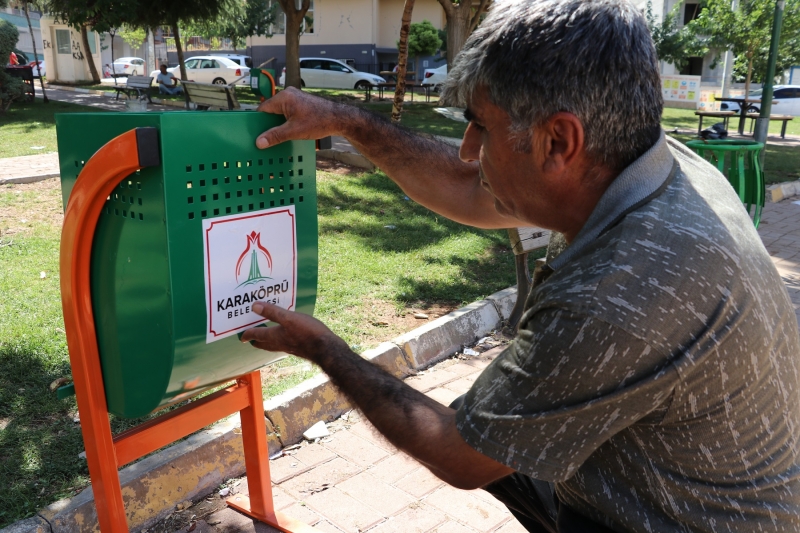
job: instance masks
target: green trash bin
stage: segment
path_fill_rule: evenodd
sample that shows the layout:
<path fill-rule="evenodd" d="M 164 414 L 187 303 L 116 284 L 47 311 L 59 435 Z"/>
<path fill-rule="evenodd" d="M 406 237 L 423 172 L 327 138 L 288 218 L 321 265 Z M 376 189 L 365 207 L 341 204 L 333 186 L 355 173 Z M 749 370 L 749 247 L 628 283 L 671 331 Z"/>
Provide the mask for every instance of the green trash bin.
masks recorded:
<path fill-rule="evenodd" d="M 162 165 L 145 168 L 122 181 L 109 198 L 96 228 L 91 260 L 92 297 L 108 410 L 119 417 L 136 418 L 249 372 L 283 356 L 255 349 L 239 341 L 237 333 L 264 321 L 249 308 L 254 300 L 265 300 L 312 315 L 316 299 L 318 242 L 315 178 L 315 150 L 313 141 L 287 142 L 265 150 L 255 148 L 256 135 L 284 121 L 282 117 L 249 111 L 219 112 L 79 113 L 55 115 L 64 206 L 85 162 L 109 140 L 136 127 L 156 127 Z"/>
<path fill-rule="evenodd" d="M 753 141 L 741 140 L 711 140 L 707 141 L 699 140 L 688 141 L 687 146 L 716 167 L 728 180 L 751 215 L 757 229 L 765 201 L 765 184 L 763 172 L 759 162 L 759 155 L 765 144 Z"/>

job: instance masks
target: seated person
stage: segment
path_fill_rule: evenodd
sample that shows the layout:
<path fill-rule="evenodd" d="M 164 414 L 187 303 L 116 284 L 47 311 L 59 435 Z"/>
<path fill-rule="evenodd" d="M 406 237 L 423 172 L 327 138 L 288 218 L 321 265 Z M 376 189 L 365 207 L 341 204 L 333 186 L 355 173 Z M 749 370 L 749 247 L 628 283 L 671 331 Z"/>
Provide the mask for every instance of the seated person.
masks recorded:
<path fill-rule="evenodd" d="M 172 73 L 167 71 L 167 66 L 163 63 L 160 67 L 160 73 L 157 75 L 156 80 L 159 86 L 159 93 L 174 95 L 183 93 L 183 87 L 177 85 L 178 80 Z"/>

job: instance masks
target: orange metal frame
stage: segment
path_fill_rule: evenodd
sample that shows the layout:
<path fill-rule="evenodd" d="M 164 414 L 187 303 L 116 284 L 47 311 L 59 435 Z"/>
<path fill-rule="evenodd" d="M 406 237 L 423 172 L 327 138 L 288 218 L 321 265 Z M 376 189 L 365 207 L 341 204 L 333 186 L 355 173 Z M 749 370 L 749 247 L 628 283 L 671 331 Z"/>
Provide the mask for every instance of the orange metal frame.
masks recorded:
<path fill-rule="evenodd" d="M 312 528 L 275 510 L 272 495 L 260 373 L 256 371 L 240 377 L 235 385 L 198 400 L 114 437 L 111 434 L 91 300 L 90 269 L 92 243 L 98 218 L 108 197 L 121 180 L 141 168 L 136 130 L 131 130 L 111 140 L 87 161 L 70 195 L 65 214 L 60 255 L 62 305 L 76 396 L 81 419 L 81 425 L 100 528 L 103 533 L 122 533 L 128 530 L 119 477 L 118 468 L 235 412 L 240 412 L 245 461 L 250 497 L 236 495 L 227 500 L 230 506 L 285 533 L 312 533 Z"/>

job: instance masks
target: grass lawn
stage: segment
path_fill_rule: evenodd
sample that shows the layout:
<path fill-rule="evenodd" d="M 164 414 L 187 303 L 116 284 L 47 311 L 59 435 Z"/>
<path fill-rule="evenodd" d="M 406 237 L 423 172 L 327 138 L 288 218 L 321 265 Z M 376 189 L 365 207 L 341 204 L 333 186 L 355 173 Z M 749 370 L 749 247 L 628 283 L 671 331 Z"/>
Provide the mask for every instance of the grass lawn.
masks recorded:
<path fill-rule="evenodd" d="M 504 231 L 480 231 L 438 217 L 409 199 L 382 173 L 356 173 L 338 165 L 329 165 L 330 172 L 318 171 L 320 242 L 320 280 L 316 315 L 359 352 L 426 322 L 412 317 L 415 312 L 427 313 L 431 319 L 515 283 L 513 254 Z M 0 186 L 0 314 L 0 476 L 7 481 L 0 495 L 0 528 L 31 515 L 57 499 L 73 496 L 89 483 L 85 460 L 77 458 L 83 447 L 74 399 L 59 401 L 48 385 L 58 378 L 70 375 L 59 293 L 58 251 L 62 213 L 57 179 L 32 184 Z M 293 357 L 265 369 L 265 397 L 273 396 L 315 374 L 317 369 Z M 113 431 L 120 431 L 137 422 L 112 418 Z"/>
<path fill-rule="evenodd" d="M 48 104 L 43 104 L 42 100 L 38 99 L 33 103 L 14 103 L 5 114 L 0 114 L 0 146 L 0 158 L 47 153 L 57 151 L 54 113 L 83 112 L 103 112 L 99 109 L 51 100 Z"/>
<path fill-rule="evenodd" d="M 690 109 L 683 109 L 665 108 L 662 117 L 662 124 L 665 130 L 670 131 L 676 128 L 683 130 L 697 131 L 699 121 L 699 117 L 695 115 L 695 111 Z M 800 135 L 800 117 L 796 117 L 787 123 L 786 135 Z M 776 121 L 771 121 L 769 129 L 770 134 L 775 135 L 780 135 L 782 122 Z M 737 115 L 729 120 L 729 131 L 734 132 L 738 131 L 739 119 Z M 709 127 L 718 121 L 712 117 L 706 117 L 703 124 L 704 128 Z M 749 131 L 751 121 L 748 119 L 745 124 L 746 132 Z"/>

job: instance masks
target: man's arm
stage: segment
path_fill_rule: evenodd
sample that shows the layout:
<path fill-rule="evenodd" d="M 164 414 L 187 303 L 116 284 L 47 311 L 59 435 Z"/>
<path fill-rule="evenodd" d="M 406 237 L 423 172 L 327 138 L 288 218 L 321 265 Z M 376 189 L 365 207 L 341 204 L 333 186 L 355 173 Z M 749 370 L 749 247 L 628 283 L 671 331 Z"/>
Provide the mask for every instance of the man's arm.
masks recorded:
<path fill-rule="evenodd" d="M 441 479 L 458 488 L 465 489 L 479 488 L 514 472 L 512 469 L 476 451 L 463 440 L 456 427 L 454 410 L 444 406 L 422 394 L 351 351 L 345 342 L 330 331 L 324 324 L 309 316 L 285 310 L 273 305 L 258 302 L 253 305 L 253 310 L 279 325 L 266 328 L 260 327 L 244 331 L 242 342 L 252 341 L 256 347 L 272 351 L 283 351 L 305 358 L 319 365 L 337 387 L 345 393 L 379 431 L 394 445 L 422 463 Z"/>
<path fill-rule="evenodd" d="M 477 163 L 466 163 L 459 158 L 457 148 L 434 139 L 425 138 L 393 124 L 370 112 L 351 106 L 336 103 L 289 88 L 259 105 L 259 111 L 286 115 L 287 122 L 260 135 L 256 144 L 261 149 L 292 139 L 317 139 L 332 135 L 344 136 L 361 153 L 380 168 L 403 189 L 408 196 L 433 211 L 461 223 L 484 228 L 505 228 L 528 225 L 523 222 L 497 213 L 492 195 L 482 187 Z"/>

